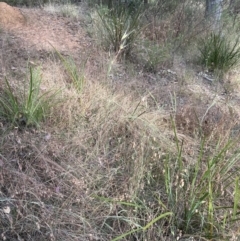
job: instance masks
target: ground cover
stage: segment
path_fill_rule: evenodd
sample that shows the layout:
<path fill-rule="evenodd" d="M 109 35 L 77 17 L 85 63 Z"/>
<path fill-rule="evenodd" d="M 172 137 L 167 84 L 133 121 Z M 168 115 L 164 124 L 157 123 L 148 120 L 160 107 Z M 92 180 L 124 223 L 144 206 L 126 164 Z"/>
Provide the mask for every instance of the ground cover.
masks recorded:
<path fill-rule="evenodd" d="M 224 75 L 207 71 L 197 60 L 197 42 L 189 33 L 190 25 L 174 25 L 176 32 L 171 23 L 178 19 L 189 21 L 183 7 L 173 8 L 174 13 L 163 19 L 154 19 L 146 26 L 147 19 L 155 16 L 152 12 L 144 18 L 139 26 L 140 31 L 127 57 L 123 51 L 128 33 L 124 30 L 117 49 L 106 48 L 97 32 L 99 28 L 99 14 L 106 9 L 96 11 L 84 3 L 73 8 L 79 13 L 72 16 L 53 5 L 42 8 L 13 8 L 1 2 L 0 12 L 8 11 L 6 15 L 0 14 L 0 177 L 0 234 L 2 240 L 187 240 L 239 240 L 239 130 L 239 75 L 238 64 Z M 194 28 L 203 38 L 207 31 L 202 33 L 200 28 Z M 186 47 L 184 38 L 193 42 Z M 105 26 L 115 26 L 107 22 L 103 22 Z"/>

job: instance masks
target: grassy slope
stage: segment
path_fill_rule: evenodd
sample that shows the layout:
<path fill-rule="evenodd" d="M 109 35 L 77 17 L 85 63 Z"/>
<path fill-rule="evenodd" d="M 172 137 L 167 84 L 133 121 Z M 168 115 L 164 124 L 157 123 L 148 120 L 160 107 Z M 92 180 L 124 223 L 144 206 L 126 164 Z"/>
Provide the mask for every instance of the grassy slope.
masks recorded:
<path fill-rule="evenodd" d="M 59 97 L 62 101 L 51 110 L 51 116 L 38 128 L 8 129 L 9 125 L 3 120 L 0 131 L 1 136 L 0 149 L 0 231 L 2 240 L 110 240 L 131 230 L 138 229 L 138 231 L 124 237 L 120 240 L 177 240 L 177 236 L 187 241 L 191 236 L 196 240 L 236 240 L 239 235 L 237 204 L 239 200 L 238 179 L 239 156 L 238 135 L 239 108 L 238 103 L 238 70 L 233 70 L 228 77 L 228 81 L 212 84 L 197 74 L 196 67 L 188 62 L 189 56 L 175 55 L 171 71 L 160 71 L 156 74 L 145 72 L 128 63 L 114 63 L 111 67 L 111 74 L 108 73 L 110 60 L 97 48 L 97 55 L 91 56 L 98 64 L 92 69 L 93 62 L 87 63 L 84 71 L 85 83 L 83 90 L 79 92 L 73 85 L 62 64 L 54 58 L 47 58 L 42 65 L 42 84 L 45 89 L 54 88 L 62 90 Z M 78 60 L 77 65 L 81 71 L 82 63 Z"/>

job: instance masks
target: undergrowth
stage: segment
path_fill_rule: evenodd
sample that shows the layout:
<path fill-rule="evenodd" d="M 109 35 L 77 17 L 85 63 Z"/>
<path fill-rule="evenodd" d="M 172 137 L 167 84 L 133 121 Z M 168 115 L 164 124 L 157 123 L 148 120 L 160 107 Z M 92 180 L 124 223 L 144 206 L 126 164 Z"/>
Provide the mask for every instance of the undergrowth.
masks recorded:
<path fill-rule="evenodd" d="M 119 4 L 110 9 L 104 8 L 104 7 L 97 9 L 96 13 L 92 15 L 93 23 L 93 27 L 94 27 L 103 47 L 108 50 L 112 50 L 118 54 L 119 56 L 124 55 L 129 55 L 138 36 L 141 32 L 142 27 L 141 24 L 141 18 L 143 14 L 143 8 L 142 4 L 137 5 L 135 11 L 130 11 L 128 7 L 123 4 Z"/>
<path fill-rule="evenodd" d="M 125 9 L 114 9 L 98 8 L 94 17 L 99 22 L 94 22 L 101 32 L 99 38 L 107 49 L 116 51 L 115 65 L 111 64 L 108 71 L 112 76 L 102 80 L 98 78 L 107 61 L 100 62 L 98 56 L 101 50 L 97 47 L 97 55 L 88 57 L 95 60 L 87 76 L 87 64 L 83 61 L 74 61 L 73 57 L 65 57 L 55 49 L 59 61 L 47 65 L 46 72 L 51 69 L 55 88 L 61 85 L 61 96 L 64 101 L 56 102 L 57 92 L 47 89 L 46 93 L 40 89 L 41 80 L 48 81 L 49 76 L 38 68 L 31 69 L 25 89 L 13 85 L 11 79 L 6 79 L 5 87 L 1 88 L 0 107 L 0 232 L 1 240 L 68 241 L 90 240 L 94 241 L 179 240 L 238 240 L 240 236 L 239 225 L 239 204 L 240 198 L 239 175 L 239 144 L 238 135 L 231 135 L 234 128 L 238 129 L 239 116 L 232 107 L 233 103 L 229 100 L 225 102 L 209 87 L 194 80 L 190 81 L 184 74 L 179 76 L 179 68 L 184 73 L 186 61 L 178 65 L 175 72 L 170 69 L 164 69 L 163 62 L 171 57 L 173 61 L 178 47 L 185 49 L 188 43 L 185 39 L 192 40 L 187 30 L 198 34 L 203 27 L 195 28 L 201 19 L 196 19 L 194 13 L 202 14 L 201 3 L 189 4 L 193 1 L 176 2 L 172 0 L 157 2 L 161 6 L 165 6 L 166 15 L 158 17 L 158 11 L 165 12 L 156 4 L 156 9 L 150 7 L 146 10 L 156 13 L 146 29 L 141 29 L 149 19 L 148 12 L 143 14 L 141 7 L 130 13 Z M 137 37 L 141 40 L 144 59 L 135 74 L 137 80 L 131 80 L 125 69 L 124 63 L 119 63 L 117 57 L 121 55 L 133 53 L 136 49 Z M 116 67 L 118 76 L 111 70 Z M 27 127 L 39 128 L 19 128 L 22 124 Z M 207 62 L 213 66 L 209 58 Z"/>
<path fill-rule="evenodd" d="M 28 82 L 29 83 L 25 82 L 23 88 L 19 87 L 15 89 L 11 86 L 9 81 L 6 77 L 5 82 L 5 87 L 2 94 L 0 98 L 0 117 L 3 118 L 12 125 L 21 126 L 38 126 L 42 120 L 46 119 L 52 106 L 56 105 L 55 96 L 56 98 L 57 91 L 53 91 L 49 90 L 41 94 L 41 73 L 39 68 L 34 69 L 30 68 L 29 73 L 29 77 Z"/>
<path fill-rule="evenodd" d="M 202 64 L 210 71 L 220 71 L 224 73 L 225 73 L 231 69 L 235 66 L 236 66 L 239 61 L 240 55 L 239 39 L 237 38 L 233 44 L 232 44 L 230 40 L 228 40 L 226 36 L 224 36 L 221 34 L 215 34 L 213 33 L 205 39 L 204 40 L 202 39 L 199 45 L 200 57 L 201 64 Z"/>
<path fill-rule="evenodd" d="M 1 234 L 4 239 L 24 238 L 28 240 L 86 240 L 90 237 L 94 240 L 158 240 L 186 238 L 205 239 L 223 239 L 232 235 L 228 231 L 238 227 L 238 218 L 237 203 L 239 202 L 238 169 L 235 170 L 239 157 L 237 142 L 219 139 L 218 144 L 210 150 L 203 139 L 198 141 L 182 136 L 176 128 L 174 120 L 160 108 L 149 110 L 144 100 L 132 99 L 131 95 L 127 95 L 123 92 L 114 93 L 101 83 L 88 83 L 79 93 L 72 84 L 68 97 L 72 102 L 66 101 L 55 110 L 55 117 L 60 119 L 65 110 L 70 111 L 72 119 L 63 119 L 66 123 L 56 123 L 44 130 L 36 132 L 34 136 L 29 132 L 5 132 L 0 146 L 1 160 Z M 197 153 L 191 157 L 186 153 L 190 147 Z"/>
<path fill-rule="evenodd" d="M 61 4 L 57 3 L 59 2 L 55 2 L 49 1 L 51 2 L 46 2 L 43 4 L 41 5 L 44 5 L 44 10 L 45 10 L 52 13 L 56 13 L 64 17 L 73 18 L 71 19 L 77 20 L 79 17 L 79 10 L 77 6 L 71 3 L 71 1 L 66 1 Z"/>

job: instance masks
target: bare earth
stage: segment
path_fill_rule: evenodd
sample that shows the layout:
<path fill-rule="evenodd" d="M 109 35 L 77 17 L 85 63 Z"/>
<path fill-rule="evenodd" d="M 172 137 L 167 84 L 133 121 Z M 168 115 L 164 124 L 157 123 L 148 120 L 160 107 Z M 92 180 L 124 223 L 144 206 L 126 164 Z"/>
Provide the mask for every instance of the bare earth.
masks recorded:
<path fill-rule="evenodd" d="M 91 41 L 81 26 L 81 20 L 74 21 L 45 11 L 41 9 L 29 9 L 23 8 L 19 9 L 8 5 L 6 3 L 0 2 L 0 32 L 1 30 L 0 47 L 1 52 L 0 61 L 0 83 L 2 78 L 10 72 L 16 70 L 17 74 L 25 72 L 27 63 L 29 61 L 33 62 L 37 65 L 43 65 L 47 59 L 53 52 L 55 48 L 64 55 L 72 56 L 76 60 L 81 60 L 87 55 L 89 58 L 89 50 L 89 45 L 91 45 Z"/>
<path fill-rule="evenodd" d="M 4 2 L 0 2 L 0 25 L 3 27 L 12 27 L 16 26 L 19 27 L 25 24 L 26 20 L 25 18 L 20 11 L 16 8 L 10 6 Z"/>
<path fill-rule="evenodd" d="M 75 53 L 87 47 L 89 43 L 86 39 L 86 37 L 79 29 L 79 22 L 74 23 L 69 21 L 65 18 L 49 13 L 40 9 L 18 9 L 1 2 L 0 5 L 0 23 L 4 30 L 10 33 L 15 35 L 15 37 L 23 40 L 20 47 L 29 48 L 34 48 L 37 50 L 50 50 L 53 46 L 60 51 L 67 51 L 70 53 Z"/>

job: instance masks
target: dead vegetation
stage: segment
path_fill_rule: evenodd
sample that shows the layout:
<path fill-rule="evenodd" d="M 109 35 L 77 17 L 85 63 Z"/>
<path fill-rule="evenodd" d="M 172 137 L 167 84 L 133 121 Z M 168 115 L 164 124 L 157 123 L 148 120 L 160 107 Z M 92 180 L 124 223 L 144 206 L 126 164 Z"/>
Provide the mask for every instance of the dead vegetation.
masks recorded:
<path fill-rule="evenodd" d="M 24 13 L 32 19 L 36 10 L 37 19 L 47 18 L 42 21 L 49 26 L 37 33 L 41 26 L 36 22 L 29 21 L 22 33 L 20 29 L 4 29 L 0 34 L 0 93 L 5 89 L 5 75 L 11 84 L 14 95 L 23 89 L 23 84 L 28 84 L 28 67 L 35 68 L 40 65 L 41 75 L 41 86 L 39 91 L 44 94 L 49 89 L 57 90 L 57 103 L 52 106 L 48 117 L 39 123 L 39 127 L 13 124 L 0 115 L 0 234 L 2 240 L 54 240 L 59 241 L 156 240 L 239 240 L 239 214 L 238 210 L 239 196 L 239 102 L 238 69 L 233 69 L 220 81 L 211 82 L 199 74 L 200 65 L 190 63 L 197 49 L 183 54 L 176 51 L 161 65 L 158 61 L 154 71 L 147 70 L 136 60 L 130 63 L 127 59 L 117 62 L 114 53 L 107 54 L 93 39 L 86 37 L 84 29 L 70 18 L 57 17 L 41 10 L 23 9 Z M 189 20 L 189 16 L 184 15 L 186 6 L 180 5 L 171 17 L 152 22 L 140 37 L 141 41 L 145 40 L 164 43 L 172 36 L 177 39 L 181 35 L 194 41 L 189 36 L 188 26 L 183 23 Z M 76 66 L 69 70 L 64 64 L 63 59 L 67 60 L 70 55 Z M 183 29 L 172 25 L 176 16 L 181 16 Z M 182 37 L 175 46 L 181 45 L 183 49 L 187 49 Z M 83 80 L 82 88 L 78 89 L 73 82 Z M 33 36 L 46 33 L 39 42 Z M 62 60 L 52 47 L 60 52 Z M 66 43 L 62 35 L 69 36 Z M 46 45 L 49 38 L 52 45 Z M 22 43 L 25 34 L 27 41 Z"/>

